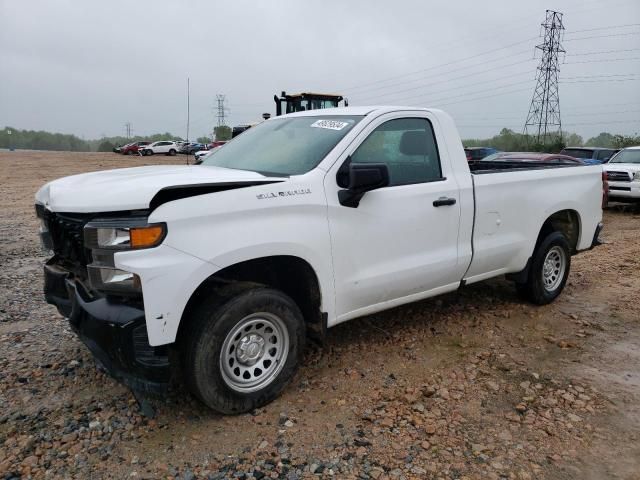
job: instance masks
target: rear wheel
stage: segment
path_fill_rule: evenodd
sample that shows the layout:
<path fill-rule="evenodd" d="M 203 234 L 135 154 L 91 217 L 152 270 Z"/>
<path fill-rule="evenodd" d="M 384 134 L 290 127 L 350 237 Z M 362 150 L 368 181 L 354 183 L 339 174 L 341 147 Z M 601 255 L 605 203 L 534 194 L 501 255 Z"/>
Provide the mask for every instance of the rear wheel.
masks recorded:
<path fill-rule="evenodd" d="M 150 156 L 151 154 L 152 156 L 154 152 L 150 149 L 146 149 L 148 150 L 145 150 L 145 155 Z"/>
<path fill-rule="evenodd" d="M 169 150 L 168 154 L 171 156 L 175 156 L 177 152 L 176 151 L 175 149 L 170 149 L 172 150 Z"/>
<path fill-rule="evenodd" d="M 135 152 L 132 150 L 128 150 L 126 154 L 129 155 L 133 155 Z"/>
<path fill-rule="evenodd" d="M 258 287 L 248 287 L 238 292 L 236 285 L 234 291 L 220 292 L 218 296 L 205 299 L 188 320 L 190 326 L 184 334 L 181 344 L 182 362 L 186 381 L 191 391 L 209 407 L 222 413 L 233 414 L 247 412 L 264 405 L 276 398 L 295 374 L 305 342 L 305 331 L 303 317 L 297 305 L 285 294 L 276 290 Z"/>
<path fill-rule="evenodd" d="M 526 283 L 516 284 L 517 291 L 521 296 L 535 304 L 542 305 L 552 302 L 564 289 L 570 270 L 571 257 L 569 244 L 563 234 L 559 232 L 552 232 L 544 238 L 537 247 L 532 258 Z"/>

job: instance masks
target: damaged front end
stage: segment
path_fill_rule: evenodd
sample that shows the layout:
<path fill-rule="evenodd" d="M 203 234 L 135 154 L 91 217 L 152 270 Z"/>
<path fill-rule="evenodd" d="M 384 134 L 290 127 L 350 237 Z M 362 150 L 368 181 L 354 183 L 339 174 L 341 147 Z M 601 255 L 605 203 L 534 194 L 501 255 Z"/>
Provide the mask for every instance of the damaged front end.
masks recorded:
<path fill-rule="evenodd" d="M 135 274 L 115 269 L 113 258 L 117 251 L 153 246 L 162 241 L 165 231 L 163 225 L 147 225 L 145 211 L 137 211 L 123 219 L 123 214 L 71 214 L 51 212 L 42 205 L 36 204 L 36 213 L 41 222 L 40 234 L 44 248 L 54 253 L 44 266 L 44 291 L 46 302 L 56 306 L 59 312 L 68 319 L 72 328 L 102 366 L 111 376 L 131 388 L 135 393 L 160 395 L 166 392 L 170 378 L 170 365 L 167 346 L 152 347 L 149 342 L 139 278 Z"/>

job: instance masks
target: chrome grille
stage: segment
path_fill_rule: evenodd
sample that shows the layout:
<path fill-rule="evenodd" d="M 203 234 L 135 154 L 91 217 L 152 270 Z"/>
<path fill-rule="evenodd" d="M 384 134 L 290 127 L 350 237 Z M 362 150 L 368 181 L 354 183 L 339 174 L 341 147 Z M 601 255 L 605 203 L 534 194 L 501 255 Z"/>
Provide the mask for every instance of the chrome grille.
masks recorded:
<path fill-rule="evenodd" d="M 628 172 L 616 171 L 608 171 L 607 173 L 607 177 L 609 181 L 624 182 L 630 182 L 631 180 L 631 174 L 627 173 Z"/>

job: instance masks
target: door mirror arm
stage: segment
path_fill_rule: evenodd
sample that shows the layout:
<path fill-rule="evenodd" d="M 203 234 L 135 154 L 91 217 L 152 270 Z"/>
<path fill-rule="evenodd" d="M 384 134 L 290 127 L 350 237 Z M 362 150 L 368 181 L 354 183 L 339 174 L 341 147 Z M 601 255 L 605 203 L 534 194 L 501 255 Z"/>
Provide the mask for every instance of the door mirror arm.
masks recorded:
<path fill-rule="evenodd" d="M 387 165 L 383 163 L 348 163 L 348 185 L 346 189 L 339 190 L 338 195 L 339 203 L 344 206 L 352 208 L 357 208 L 362 198 L 366 192 L 385 187 L 389 185 L 389 174 Z M 343 172 L 338 172 L 338 175 L 343 175 L 338 184 L 343 187 L 346 179 Z"/>

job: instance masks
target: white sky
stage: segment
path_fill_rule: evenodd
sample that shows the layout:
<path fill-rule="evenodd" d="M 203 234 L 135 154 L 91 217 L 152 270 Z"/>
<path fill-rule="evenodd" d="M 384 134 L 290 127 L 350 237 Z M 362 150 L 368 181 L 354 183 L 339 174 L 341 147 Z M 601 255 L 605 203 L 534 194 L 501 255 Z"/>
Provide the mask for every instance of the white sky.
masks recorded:
<path fill-rule="evenodd" d="M 168 1 L 136 0 L 0 0 L 0 126 L 74 133 L 87 138 L 125 134 L 124 122 L 131 121 L 134 135 L 169 131 L 186 136 L 186 80 L 191 79 L 191 139 L 210 132 L 215 122 L 215 95 L 226 94 L 230 125 L 260 120 L 262 112 L 274 112 L 273 95 L 283 91 L 324 91 L 345 94 L 352 105 L 397 104 L 441 107 L 453 114 L 464 138 L 492 136 L 504 126 L 521 132 L 533 91 L 538 58 L 533 57 L 546 7 L 564 12 L 566 57 L 560 73 L 560 100 L 564 129 L 589 137 L 601 132 L 640 133 L 640 0 L 471 1 L 363 0 L 313 2 L 305 0 Z"/>

